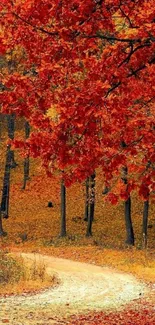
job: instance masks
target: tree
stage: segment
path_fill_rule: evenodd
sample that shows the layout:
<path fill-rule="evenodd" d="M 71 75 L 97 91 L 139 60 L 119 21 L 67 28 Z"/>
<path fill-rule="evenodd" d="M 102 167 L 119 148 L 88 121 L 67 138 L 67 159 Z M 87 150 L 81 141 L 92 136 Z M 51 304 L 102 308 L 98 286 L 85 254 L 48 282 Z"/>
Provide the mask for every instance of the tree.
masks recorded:
<path fill-rule="evenodd" d="M 143 227 L 142 231 L 143 241 L 143 247 L 146 248 L 147 246 L 147 235 L 148 225 L 148 221 L 149 205 L 149 199 L 145 201 L 144 200 L 143 215 Z"/>
<path fill-rule="evenodd" d="M 6 159 L 4 175 L 3 182 L 2 194 L 1 203 L 1 209 L 0 207 L 1 213 L 1 218 L 3 214 L 3 218 L 7 219 L 9 216 L 9 207 L 10 189 L 10 170 L 11 168 L 15 168 L 17 165 L 14 158 L 14 150 L 11 150 L 11 146 L 12 145 L 8 144 L 6 150 Z M 15 123 L 15 116 L 13 113 L 9 115 L 7 115 L 7 119 L 8 137 L 11 141 L 12 140 L 14 139 Z M 2 233 L 4 232 L 2 231 L 1 231 Z"/>
<path fill-rule="evenodd" d="M 7 219 L 9 216 L 9 205 L 10 187 L 10 171 L 12 164 L 12 151 L 10 149 L 10 145 L 7 146 L 6 159 L 5 168 L 3 182 L 2 194 L 1 203 L 1 207 L 0 209 L 1 213 L 1 217 L 3 214 L 3 217 Z"/>
<path fill-rule="evenodd" d="M 4 233 L 2 223 L 2 219 L 1 210 L 0 213 L 0 236 L 3 236 Z"/>
<path fill-rule="evenodd" d="M 15 115 L 14 113 L 10 113 L 12 114 L 7 115 L 7 119 L 8 131 L 8 137 L 11 141 L 12 140 L 14 139 L 15 127 Z M 17 165 L 16 161 L 15 163 L 14 154 L 14 150 L 11 150 L 11 153 L 10 153 L 12 157 L 11 158 L 11 168 L 15 168 Z"/>
<path fill-rule="evenodd" d="M 26 183 L 28 179 L 29 181 L 29 156 L 28 153 L 24 160 L 24 174 L 23 187 L 21 188 L 25 189 L 26 187 Z M 28 122 L 26 120 L 25 125 L 25 138 L 28 139 L 30 135 L 30 126 Z"/>
<path fill-rule="evenodd" d="M 61 224 L 60 237 L 65 237 L 66 235 L 66 189 L 63 178 L 61 181 Z"/>
<path fill-rule="evenodd" d="M 123 1 L 100 1 L 90 0 L 86 2 L 73 0 L 60 2 L 47 0 L 43 1 L 29 0 L 23 3 L 2 0 L 0 6 L 3 30 L 1 38 L 2 44 L 1 48 L 4 53 L 15 50 L 17 46 L 25 52 L 22 63 L 22 69 L 18 73 L 13 71 L 11 75 L 3 71 L 2 83 L 4 87 L 1 97 L 3 112 L 15 111 L 19 114 L 25 115 L 36 130 L 30 137 L 29 146 L 34 156 L 40 155 L 46 168 L 64 170 L 64 179 L 67 186 L 77 180 L 84 181 L 98 166 L 102 167 L 106 182 L 109 186 L 118 174 L 123 166 L 128 166 L 128 174 L 134 179 L 136 173 L 140 174 L 133 187 L 142 192 L 144 179 L 146 176 L 152 192 L 154 187 L 153 180 L 154 172 L 153 165 L 155 160 L 154 153 L 154 90 L 153 85 L 155 80 L 154 67 L 155 59 L 154 55 L 155 43 L 153 0 Z M 55 107 L 58 117 L 57 121 L 50 121 L 46 114 L 51 105 Z M 142 170 L 147 161 L 152 162 L 145 176 Z M 123 150 L 120 144 L 123 139 L 127 146 Z M 116 196 L 112 195 L 116 203 Z"/>
<path fill-rule="evenodd" d="M 89 201 L 89 208 L 88 219 L 86 235 L 88 237 L 92 236 L 92 224 L 94 217 L 95 200 L 95 181 L 96 173 L 94 172 L 90 177 L 90 184 Z"/>
<path fill-rule="evenodd" d="M 84 221 L 88 221 L 89 209 L 89 182 L 90 180 L 88 176 L 85 182 L 85 206 L 84 217 Z"/>
<path fill-rule="evenodd" d="M 132 222 L 131 213 L 131 199 L 130 192 L 128 190 L 128 169 L 129 168 L 125 167 L 123 169 L 123 174 L 122 179 L 126 187 L 125 192 L 125 206 L 124 204 L 125 210 L 125 216 L 126 234 L 127 234 L 126 243 L 129 245 L 134 245 L 134 234 Z"/>

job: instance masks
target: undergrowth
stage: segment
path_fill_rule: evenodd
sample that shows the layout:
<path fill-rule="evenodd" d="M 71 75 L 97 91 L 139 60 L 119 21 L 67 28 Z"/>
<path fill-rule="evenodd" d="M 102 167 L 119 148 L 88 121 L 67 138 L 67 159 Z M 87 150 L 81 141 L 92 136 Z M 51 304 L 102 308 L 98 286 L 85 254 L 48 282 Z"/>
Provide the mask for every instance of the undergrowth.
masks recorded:
<path fill-rule="evenodd" d="M 37 264 L 36 260 L 29 262 L 31 263 L 26 263 L 22 257 L 14 257 L 4 252 L 0 252 L 0 294 L 14 294 L 34 292 L 43 289 L 57 285 L 59 282 L 55 274 L 49 276 L 46 271 L 46 265 L 41 261 Z"/>
<path fill-rule="evenodd" d="M 0 286 L 3 285 L 10 283 L 12 284 L 18 282 L 23 275 L 23 269 L 21 265 L 20 266 L 19 261 L 15 260 L 14 258 L 3 252 L 0 252 Z"/>

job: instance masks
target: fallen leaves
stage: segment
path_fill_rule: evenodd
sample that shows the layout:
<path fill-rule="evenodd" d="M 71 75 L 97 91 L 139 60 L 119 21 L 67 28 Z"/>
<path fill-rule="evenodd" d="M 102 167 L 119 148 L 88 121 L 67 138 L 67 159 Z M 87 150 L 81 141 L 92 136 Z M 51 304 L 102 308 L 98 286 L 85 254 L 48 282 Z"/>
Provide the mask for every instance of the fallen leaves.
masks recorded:
<path fill-rule="evenodd" d="M 66 324 L 71 325 L 90 325 L 88 324 L 95 325 L 141 325 L 154 325 L 155 323 L 155 311 L 154 306 L 148 304 L 144 305 L 142 304 L 141 306 L 137 306 L 137 309 L 128 308 L 123 311 L 117 312 L 111 312 L 103 313 L 105 312 L 91 314 L 83 316 L 72 316 L 71 320 Z"/>

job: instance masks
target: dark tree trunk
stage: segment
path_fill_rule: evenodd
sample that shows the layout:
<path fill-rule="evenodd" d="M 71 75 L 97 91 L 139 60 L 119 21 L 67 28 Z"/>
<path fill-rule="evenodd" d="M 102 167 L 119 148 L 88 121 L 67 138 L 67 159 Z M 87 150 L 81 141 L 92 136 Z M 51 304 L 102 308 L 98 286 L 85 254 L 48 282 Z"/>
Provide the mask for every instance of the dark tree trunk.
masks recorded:
<path fill-rule="evenodd" d="M 142 228 L 143 235 L 142 233 L 143 237 L 143 248 L 146 248 L 147 246 L 147 236 L 148 222 L 149 206 L 149 200 L 148 200 L 144 202 L 143 215 L 143 230 Z"/>
<path fill-rule="evenodd" d="M 85 187 L 86 192 L 85 193 L 85 210 L 84 217 L 84 221 L 88 221 L 89 207 L 89 176 L 86 180 Z"/>
<path fill-rule="evenodd" d="M 29 180 L 29 156 L 27 156 L 24 160 L 24 174 L 23 185 L 22 189 L 25 189 L 26 187 L 27 180 Z M 28 139 L 30 134 L 30 126 L 28 122 L 26 120 L 25 125 L 25 138 Z"/>
<path fill-rule="evenodd" d="M 13 113 L 8 115 L 7 116 L 8 133 L 8 137 L 12 140 L 14 139 L 15 127 L 15 114 Z M 14 155 L 14 151 L 12 149 L 11 154 L 12 155 L 11 162 L 11 166 L 9 167 L 13 168 L 16 168 L 17 164 L 15 161 Z"/>
<path fill-rule="evenodd" d="M 94 218 L 95 199 L 95 175 L 96 177 L 95 171 L 90 177 L 90 193 L 89 200 L 90 200 L 89 204 L 90 206 L 89 210 L 88 219 L 86 235 L 87 237 L 92 236 L 92 225 Z"/>
<path fill-rule="evenodd" d="M 130 195 L 129 197 L 125 202 L 125 215 L 126 231 L 127 235 L 126 242 L 128 245 L 133 245 L 134 247 L 134 235 L 132 223 L 131 214 L 131 200 Z"/>
<path fill-rule="evenodd" d="M 63 179 L 61 182 L 61 224 L 60 237 L 65 237 L 66 235 L 66 189 Z"/>
<path fill-rule="evenodd" d="M 8 129 L 8 137 L 12 140 L 14 139 L 15 125 L 15 115 L 13 112 L 11 115 L 10 113 L 7 117 Z"/>
<path fill-rule="evenodd" d="M 28 139 L 30 135 L 30 125 L 28 121 L 26 121 L 25 124 L 25 138 Z"/>
<path fill-rule="evenodd" d="M 126 242 L 129 246 L 130 245 L 134 246 L 134 234 L 132 222 L 131 213 L 131 198 L 129 194 L 127 201 L 126 199 L 125 204 L 125 217 L 126 233 Z M 128 181 L 127 179 L 128 171 L 127 167 L 124 167 L 123 170 L 123 175 L 122 179 L 124 183 L 125 185 L 126 183 L 126 190 L 128 194 Z"/>
<path fill-rule="evenodd" d="M 2 213 L 4 218 L 8 218 L 9 212 L 9 200 L 10 182 L 10 170 L 12 163 L 12 151 L 10 150 L 10 146 L 7 147 L 6 160 L 5 169 L 4 173 L 3 186 L 2 192 L 1 207 L 1 211 Z"/>
<path fill-rule="evenodd" d="M 24 161 L 24 174 L 23 185 L 22 189 L 25 189 L 26 187 L 27 182 L 29 179 L 29 156 L 25 158 Z"/>
<path fill-rule="evenodd" d="M 0 210 L 0 236 L 3 236 L 4 234 L 2 223 L 2 215 Z"/>

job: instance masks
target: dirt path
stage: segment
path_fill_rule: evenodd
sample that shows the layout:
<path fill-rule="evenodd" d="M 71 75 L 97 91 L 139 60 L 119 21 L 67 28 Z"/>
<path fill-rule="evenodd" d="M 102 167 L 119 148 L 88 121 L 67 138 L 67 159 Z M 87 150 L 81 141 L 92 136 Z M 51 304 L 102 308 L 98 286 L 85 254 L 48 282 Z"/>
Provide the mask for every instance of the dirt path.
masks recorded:
<path fill-rule="evenodd" d="M 109 309 L 117 308 L 117 309 L 133 300 L 146 295 L 148 290 L 145 284 L 141 283 L 132 276 L 124 273 L 118 272 L 108 268 L 96 266 L 84 263 L 76 262 L 69 260 L 35 254 L 28 254 L 22 253 L 21 255 L 27 263 L 34 260 L 38 263 L 45 263 L 47 272 L 50 274 L 56 273 L 61 282 L 59 286 L 34 295 L 22 295 L 14 297 L 2 298 L 0 300 L 0 324 L 3 324 L 7 319 L 10 325 L 25 325 L 30 324 L 37 325 L 41 324 L 44 325 L 57 324 L 57 319 L 61 316 L 67 316 L 73 313 L 81 312 L 85 312 L 89 310 L 94 310 L 96 311 L 111 308 Z"/>

